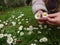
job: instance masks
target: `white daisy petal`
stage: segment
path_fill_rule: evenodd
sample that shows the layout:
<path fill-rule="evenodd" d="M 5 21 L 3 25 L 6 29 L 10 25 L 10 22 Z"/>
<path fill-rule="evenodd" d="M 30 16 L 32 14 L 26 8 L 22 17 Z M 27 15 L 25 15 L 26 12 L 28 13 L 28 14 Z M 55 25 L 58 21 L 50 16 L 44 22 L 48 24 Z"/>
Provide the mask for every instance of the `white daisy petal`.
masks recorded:
<path fill-rule="evenodd" d="M 43 42 L 47 42 L 49 40 L 45 37 L 42 38 L 38 41 L 42 43 Z"/>
<path fill-rule="evenodd" d="M 2 34 L 0 34 L 0 38 L 3 38 L 5 36 Z"/>
<path fill-rule="evenodd" d="M 4 27 L 4 24 L 0 24 L 0 29 Z"/>
<path fill-rule="evenodd" d="M 23 36 L 24 34 L 24 32 L 20 32 L 20 36 Z"/>
<path fill-rule="evenodd" d="M 8 38 L 7 39 L 7 43 L 9 44 L 13 43 L 13 39 L 14 38 L 10 37 Z"/>

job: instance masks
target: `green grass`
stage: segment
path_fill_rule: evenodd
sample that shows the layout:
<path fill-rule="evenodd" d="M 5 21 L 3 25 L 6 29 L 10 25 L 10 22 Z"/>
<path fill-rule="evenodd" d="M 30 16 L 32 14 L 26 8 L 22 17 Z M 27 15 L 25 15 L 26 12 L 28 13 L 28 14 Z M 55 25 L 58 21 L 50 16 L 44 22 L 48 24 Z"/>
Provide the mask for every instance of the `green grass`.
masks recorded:
<path fill-rule="evenodd" d="M 0 22 L 0 23 L 3 23 L 3 21 L 5 21 L 8 20 L 9 22 L 8 22 L 8 25 L 1 29 L 0 29 L 0 33 L 8 33 L 8 34 L 12 34 L 13 36 L 16 36 L 16 37 L 18 40 L 21 40 L 22 42 L 16 44 L 16 45 L 30 45 L 31 43 L 36 43 L 37 45 L 60 45 L 60 31 L 59 30 L 57 30 L 57 28 L 54 27 L 52 27 L 52 30 L 48 30 L 49 27 L 51 27 L 51 26 L 48 26 L 48 28 L 45 29 L 45 28 L 41 29 L 38 27 L 38 22 L 35 20 L 35 18 L 34 18 L 34 14 L 32 13 L 32 8 L 30 6 L 25 6 L 25 7 L 11 8 L 6 10 L 6 11 L 3 12 L 0 12 L 0 20 L 2 20 L 2 22 Z M 33 32 L 32 35 L 27 35 L 28 31 L 25 30 L 22 30 L 25 34 L 24 36 L 21 36 L 19 34 L 17 34 L 18 29 L 20 25 L 18 24 L 18 21 L 16 19 L 11 19 L 12 21 L 15 21 L 17 23 L 16 26 L 12 26 L 11 21 L 10 20 L 8 20 L 12 15 L 15 15 L 15 18 L 18 17 L 20 14 L 22 12 L 25 16 L 23 17 L 24 21 L 21 21 L 22 23 L 21 25 L 23 25 L 24 27 L 27 27 L 31 25 L 35 27 L 38 27 L 39 29 L 38 30 L 33 30 Z M 42 38 L 42 37 L 47 37 L 48 38 L 48 41 L 46 43 L 41 43 L 39 41 L 40 38 Z M 26 24 L 26 20 L 25 19 L 29 19 L 29 23 L 28 24 Z M 43 32 L 40 34 L 37 33 L 37 31 L 40 31 Z M 34 40 L 37 40 L 37 42 L 34 42 Z M 4 32 L 1 31 L 4 30 Z M 22 17 L 21 20 L 22 20 Z M 3 43 L 3 42 L 2 43 Z M 4 44 L 3 44 L 4 45 Z"/>

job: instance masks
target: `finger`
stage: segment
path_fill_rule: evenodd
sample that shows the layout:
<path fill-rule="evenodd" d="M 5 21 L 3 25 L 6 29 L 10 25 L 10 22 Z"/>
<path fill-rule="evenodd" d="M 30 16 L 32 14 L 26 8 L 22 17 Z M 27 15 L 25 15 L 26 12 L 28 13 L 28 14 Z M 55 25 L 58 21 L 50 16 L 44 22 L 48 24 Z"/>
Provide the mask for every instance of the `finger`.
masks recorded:
<path fill-rule="evenodd" d="M 56 17 L 56 14 L 49 14 L 48 17 L 53 18 L 51 17 Z"/>
<path fill-rule="evenodd" d="M 56 24 L 48 21 L 46 22 L 50 25 L 54 25 Z"/>
<path fill-rule="evenodd" d="M 48 18 L 47 21 L 55 23 L 56 21 L 56 19 L 54 18 Z"/>
<path fill-rule="evenodd" d="M 42 17 L 41 16 L 39 20 L 43 20 L 44 21 L 46 19 Z"/>
<path fill-rule="evenodd" d="M 44 24 L 44 22 L 37 22 L 40 24 Z"/>

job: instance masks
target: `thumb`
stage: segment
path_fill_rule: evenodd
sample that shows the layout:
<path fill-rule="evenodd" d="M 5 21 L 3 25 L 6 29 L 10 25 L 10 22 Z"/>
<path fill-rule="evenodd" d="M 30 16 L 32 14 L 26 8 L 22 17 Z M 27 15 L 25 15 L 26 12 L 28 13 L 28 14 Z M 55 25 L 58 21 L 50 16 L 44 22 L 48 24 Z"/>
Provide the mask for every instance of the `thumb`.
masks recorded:
<path fill-rule="evenodd" d="M 48 16 L 49 18 L 56 17 L 56 14 L 49 14 Z"/>
<path fill-rule="evenodd" d="M 47 21 L 52 22 L 56 22 L 55 18 L 48 18 Z"/>

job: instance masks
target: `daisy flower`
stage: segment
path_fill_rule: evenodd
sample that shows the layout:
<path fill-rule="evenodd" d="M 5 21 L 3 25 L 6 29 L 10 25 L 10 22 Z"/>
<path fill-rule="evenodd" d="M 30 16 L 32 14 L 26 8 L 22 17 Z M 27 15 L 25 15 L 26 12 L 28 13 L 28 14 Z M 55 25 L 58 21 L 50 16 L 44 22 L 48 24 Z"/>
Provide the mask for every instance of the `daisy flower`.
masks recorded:
<path fill-rule="evenodd" d="M 20 36 L 23 36 L 24 34 L 24 32 L 20 32 Z"/>
<path fill-rule="evenodd" d="M 0 38 L 3 38 L 5 36 L 2 34 L 0 34 Z"/>
<path fill-rule="evenodd" d="M 31 45 L 36 45 L 36 43 L 32 43 Z"/>
<path fill-rule="evenodd" d="M 12 35 L 11 34 L 7 34 L 7 37 L 11 37 Z"/>
<path fill-rule="evenodd" d="M 0 20 L 1 23 L 3 21 L 1 20 Z"/>
<path fill-rule="evenodd" d="M 19 28 L 20 32 L 23 28 L 23 27 L 22 24 Z"/>
<path fill-rule="evenodd" d="M 33 26 L 31 24 L 29 27 L 31 31 L 33 30 Z"/>
<path fill-rule="evenodd" d="M 32 31 L 30 31 L 29 30 L 28 35 L 31 35 L 32 33 Z"/>
<path fill-rule="evenodd" d="M 42 43 L 43 42 L 47 42 L 49 40 L 45 37 L 42 38 L 38 41 Z"/>
<path fill-rule="evenodd" d="M 38 30 L 38 34 L 41 34 L 43 32 L 39 31 Z"/>
<path fill-rule="evenodd" d="M 14 27 L 16 24 L 16 22 L 12 21 L 14 22 L 11 22 Z"/>
<path fill-rule="evenodd" d="M 14 38 L 10 37 L 8 38 L 7 39 L 7 43 L 9 44 L 13 43 L 13 39 Z"/>
<path fill-rule="evenodd" d="M 26 23 L 29 23 L 29 21 L 26 21 Z"/>
<path fill-rule="evenodd" d="M 0 29 L 4 27 L 4 24 L 0 24 Z"/>

